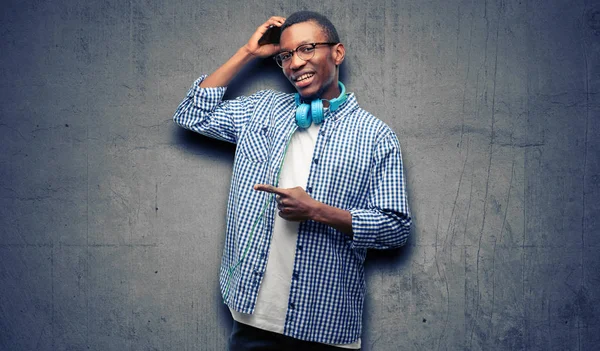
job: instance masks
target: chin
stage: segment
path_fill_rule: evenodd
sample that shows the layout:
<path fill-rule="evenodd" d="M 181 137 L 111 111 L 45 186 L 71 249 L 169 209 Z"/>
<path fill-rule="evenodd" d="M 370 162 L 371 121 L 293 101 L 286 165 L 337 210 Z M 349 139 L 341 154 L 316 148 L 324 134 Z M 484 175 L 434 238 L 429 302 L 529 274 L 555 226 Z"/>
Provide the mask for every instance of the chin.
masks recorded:
<path fill-rule="evenodd" d="M 317 99 L 319 97 L 318 94 L 304 94 L 300 92 L 299 91 L 300 97 L 304 100 L 311 101 Z"/>
<path fill-rule="evenodd" d="M 324 89 L 320 89 L 316 91 L 313 90 L 315 89 L 307 89 L 302 91 L 298 90 L 298 92 L 303 100 L 313 100 L 317 99 L 321 97 Z"/>

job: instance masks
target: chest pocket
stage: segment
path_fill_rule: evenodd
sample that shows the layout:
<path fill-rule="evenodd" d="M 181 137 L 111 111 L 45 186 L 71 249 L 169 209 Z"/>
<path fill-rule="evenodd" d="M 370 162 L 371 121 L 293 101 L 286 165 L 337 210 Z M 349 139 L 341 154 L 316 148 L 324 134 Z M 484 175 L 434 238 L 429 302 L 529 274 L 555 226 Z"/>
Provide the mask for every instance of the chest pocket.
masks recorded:
<path fill-rule="evenodd" d="M 261 163 L 267 161 L 269 157 L 269 153 L 272 145 L 272 142 L 270 138 L 268 126 L 256 123 L 249 126 L 239 146 L 241 154 L 244 158 L 256 163 Z"/>

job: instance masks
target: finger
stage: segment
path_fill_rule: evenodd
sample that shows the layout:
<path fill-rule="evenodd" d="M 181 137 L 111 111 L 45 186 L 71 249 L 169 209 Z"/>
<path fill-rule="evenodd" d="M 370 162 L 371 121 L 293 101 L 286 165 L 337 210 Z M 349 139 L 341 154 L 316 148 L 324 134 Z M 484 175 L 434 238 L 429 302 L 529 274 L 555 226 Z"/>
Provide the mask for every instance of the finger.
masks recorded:
<path fill-rule="evenodd" d="M 272 193 L 278 195 L 284 195 L 284 190 L 267 184 L 256 184 L 254 187 L 255 190 L 259 191 L 263 191 L 268 193 Z"/>
<path fill-rule="evenodd" d="M 296 217 L 288 210 L 289 211 L 279 211 L 278 214 L 280 217 L 288 221 L 296 221 L 294 222 L 300 221 L 300 219 Z"/>
<path fill-rule="evenodd" d="M 273 16 L 264 23 L 257 28 L 257 31 L 263 34 L 271 27 L 274 26 L 281 27 L 285 21 L 286 20 L 282 17 Z"/>
<path fill-rule="evenodd" d="M 270 23 L 277 26 L 281 26 L 285 21 L 285 18 L 280 16 L 273 16 L 267 21 L 272 22 Z"/>

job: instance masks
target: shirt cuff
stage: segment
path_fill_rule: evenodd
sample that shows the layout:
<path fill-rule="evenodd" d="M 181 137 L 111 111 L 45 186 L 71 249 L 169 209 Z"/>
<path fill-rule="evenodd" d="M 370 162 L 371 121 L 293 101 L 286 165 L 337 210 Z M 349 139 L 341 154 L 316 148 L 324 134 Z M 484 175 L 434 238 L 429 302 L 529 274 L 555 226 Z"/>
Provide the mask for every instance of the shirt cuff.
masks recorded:
<path fill-rule="evenodd" d="M 376 224 L 374 222 L 372 213 L 370 211 L 361 209 L 351 209 L 350 211 L 352 218 L 352 226 L 353 236 L 351 246 L 353 249 L 362 248 L 370 248 L 375 246 L 376 238 L 376 234 L 374 230 L 376 230 Z"/>
<path fill-rule="evenodd" d="M 411 221 L 410 217 L 385 215 L 377 211 L 365 209 L 351 209 L 352 220 L 353 238 L 350 246 L 354 249 L 386 249 L 399 247 L 405 244 L 409 235 L 411 225 Z"/>
<path fill-rule="evenodd" d="M 196 79 L 190 88 L 187 94 L 188 98 L 193 98 L 195 103 L 197 103 L 198 99 L 206 100 L 215 99 L 221 100 L 227 89 L 227 87 L 214 87 L 202 88 L 198 85 L 208 77 L 208 75 L 202 75 L 197 79 Z"/>

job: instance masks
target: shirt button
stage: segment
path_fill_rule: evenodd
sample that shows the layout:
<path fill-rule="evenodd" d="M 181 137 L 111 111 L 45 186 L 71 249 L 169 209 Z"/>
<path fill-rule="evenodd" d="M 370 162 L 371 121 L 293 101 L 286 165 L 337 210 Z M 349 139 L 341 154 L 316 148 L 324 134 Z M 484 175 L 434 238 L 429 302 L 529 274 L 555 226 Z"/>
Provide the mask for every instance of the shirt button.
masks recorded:
<path fill-rule="evenodd" d="M 318 164 L 318 159 L 316 158 L 314 158 L 313 161 L 314 164 Z"/>
<path fill-rule="evenodd" d="M 310 186 L 307 187 L 307 192 L 310 193 L 312 192 L 312 187 Z"/>
<path fill-rule="evenodd" d="M 321 130 L 320 133 L 321 135 L 325 135 L 325 131 L 323 130 Z"/>
<path fill-rule="evenodd" d="M 295 307 L 294 303 L 292 302 L 289 303 L 289 308 L 293 310 Z"/>
<path fill-rule="evenodd" d="M 298 244 L 300 245 L 297 245 L 297 249 L 298 251 L 302 251 L 303 248 L 302 245 Z"/>
<path fill-rule="evenodd" d="M 297 281 L 299 277 L 298 273 L 296 272 L 294 272 L 292 276 L 294 280 L 295 280 Z"/>

